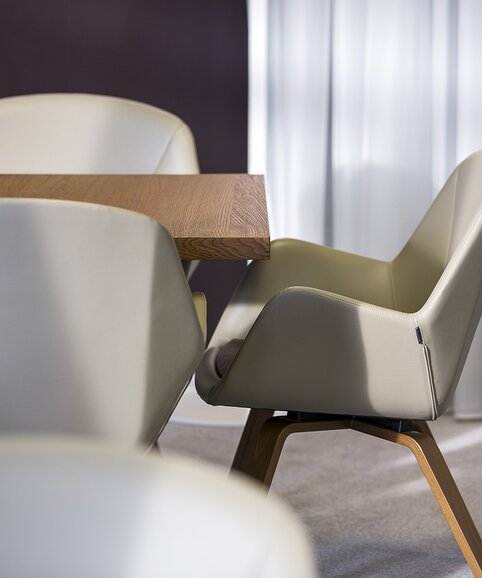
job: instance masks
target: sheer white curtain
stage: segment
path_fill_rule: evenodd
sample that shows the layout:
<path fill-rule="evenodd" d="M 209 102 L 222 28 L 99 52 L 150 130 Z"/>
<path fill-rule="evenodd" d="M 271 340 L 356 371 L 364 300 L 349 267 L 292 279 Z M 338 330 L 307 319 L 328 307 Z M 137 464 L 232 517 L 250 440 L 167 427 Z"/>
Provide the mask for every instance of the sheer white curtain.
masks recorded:
<path fill-rule="evenodd" d="M 482 53 L 482 2 L 478 0 L 248 0 L 250 41 L 250 87 L 249 172 L 266 174 L 273 237 L 296 237 L 383 259 L 393 259 L 456 164 L 473 151 L 482 148 L 482 76 L 479 71 Z M 482 417 L 482 328 L 477 334 L 453 407 L 459 417 Z"/>

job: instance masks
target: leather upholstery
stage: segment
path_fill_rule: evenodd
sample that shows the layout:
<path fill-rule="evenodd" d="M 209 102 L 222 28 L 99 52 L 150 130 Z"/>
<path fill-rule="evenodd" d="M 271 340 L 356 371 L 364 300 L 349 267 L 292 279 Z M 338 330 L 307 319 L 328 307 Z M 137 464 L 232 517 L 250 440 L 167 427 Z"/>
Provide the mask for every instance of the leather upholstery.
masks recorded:
<path fill-rule="evenodd" d="M 22 199 L 0 199 L 0 432 L 70 433 L 109 439 L 128 446 L 153 443 L 176 405 L 203 351 L 203 336 L 175 245 L 167 231 L 155 221 L 140 214 L 104 206 L 62 201 Z"/>
<path fill-rule="evenodd" d="M 305 531 L 289 510 L 279 501 L 240 477 L 226 475 L 214 467 L 171 455 L 149 456 L 121 452 L 98 444 L 94 447 L 74 441 L 10 440 L 4 438 L 0 443 L 0 534 L 0 572 L 2 576 L 29 578 L 86 578 L 151 578 L 163 576 L 171 578 L 293 578 L 312 578 L 316 576 L 312 552 Z"/>
<path fill-rule="evenodd" d="M 391 262 L 374 260 L 295 240 L 285 239 L 272 242 L 270 261 L 252 263 L 219 323 L 196 375 L 196 385 L 199 393 L 208 403 L 270 409 L 423 419 L 435 419 L 447 407 L 456 386 L 482 310 L 482 151 L 467 159 L 455 170 L 415 232 L 397 257 Z M 226 373 L 221 379 L 215 370 L 215 360 L 220 349 L 233 338 L 246 340 Z"/>
<path fill-rule="evenodd" d="M 0 173 L 64 174 L 191 174 L 199 172 L 195 143 L 189 127 L 178 117 L 162 109 L 135 101 L 110 96 L 87 94 L 33 94 L 0 99 Z M 184 263 L 186 274 L 191 275 L 194 271 L 197 262 L 190 261 Z"/>
<path fill-rule="evenodd" d="M 87 94 L 35 94 L 0 99 L 0 173 L 54 173 L 75 174 L 84 173 L 127 174 L 134 173 L 147 174 L 154 173 L 189 174 L 199 172 L 196 150 L 192 134 L 187 125 L 175 115 L 150 105 L 126 99 L 108 96 Z"/>

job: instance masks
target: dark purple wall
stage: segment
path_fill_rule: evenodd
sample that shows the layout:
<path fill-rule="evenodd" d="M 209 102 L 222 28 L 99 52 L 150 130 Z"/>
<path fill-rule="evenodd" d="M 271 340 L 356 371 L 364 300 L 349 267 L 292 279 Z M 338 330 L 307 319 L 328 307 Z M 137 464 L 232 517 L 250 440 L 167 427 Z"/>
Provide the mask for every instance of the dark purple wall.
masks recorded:
<path fill-rule="evenodd" d="M 245 172 L 247 164 L 247 20 L 245 0 L 3 0 L 1 4 L 0 29 L 0 96 L 41 92 L 91 92 L 127 97 L 162 107 L 179 115 L 190 125 L 196 139 L 202 172 Z M 206 291 L 210 304 L 210 324 L 211 330 L 245 265 L 239 263 L 204 263 L 193 279 L 193 289 Z"/>
<path fill-rule="evenodd" d="M 245 0 L 3 0 L 1 4 L 0 31 L 0 96 L 37 92 L 88 92 L 109 94 L 141 100 L 167 109 L 179 115 L 191 126 L 197 141 L 202 172 L 241 172 L 246 170 L 247 122 L 247 31 Z"/>

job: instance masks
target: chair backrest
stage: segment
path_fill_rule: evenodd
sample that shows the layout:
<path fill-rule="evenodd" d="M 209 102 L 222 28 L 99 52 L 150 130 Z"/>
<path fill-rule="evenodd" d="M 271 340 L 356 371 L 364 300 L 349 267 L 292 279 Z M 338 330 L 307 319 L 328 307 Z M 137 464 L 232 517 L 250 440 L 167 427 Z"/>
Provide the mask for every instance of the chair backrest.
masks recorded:
<path fill-rule="evenodd" d="M 85 94 L 35 94 L 0 99 L 0 173 L 111 173 L 159 173 L 186 174 L 199 172 L 195 145 L 191 132 L 186 124 L 176 116 L 153 106 L 126 99 L 108 96 Z"/>
<path fill-rule="evenodd" d="M 22 199 L 0 199 L 0 433 L 35 432 L 70 433 L 102 437 L 128 445 L 152 443 L 170 416 L 203 351 L 203 340 L 190 293 L 175 246 L 168 232 L 156 222 L 140 214 L 104 206 L 62 201 Z"/>
<path fill-rule="evenodd" d="M 482 312 L 482 150 L 469 157 L 458 166 L 450 177 L 428 212 L 400 254 L 392 263 L 394 297 L 397 310 L 416 313 L 423 340 L 429 351 L 429 372 L 436 399 L 441 411 L 446 407 L 456 386 Z"/>
<path fill-rule="evenodd" d="M 215 467 L 172 456 L 143 456 L 75 442 L 35 440 L 1 440 L 0 445 L 0 535 L 0 572 L 2 576 L 29 578 L 91 577 L 114 578 L 150 578 L 164 576 L 171 578 L 292 578 L 312 578 L 316 577 L 311 549 L 304 530 L 284 505 L 247 481 L 226 475 Z"/>

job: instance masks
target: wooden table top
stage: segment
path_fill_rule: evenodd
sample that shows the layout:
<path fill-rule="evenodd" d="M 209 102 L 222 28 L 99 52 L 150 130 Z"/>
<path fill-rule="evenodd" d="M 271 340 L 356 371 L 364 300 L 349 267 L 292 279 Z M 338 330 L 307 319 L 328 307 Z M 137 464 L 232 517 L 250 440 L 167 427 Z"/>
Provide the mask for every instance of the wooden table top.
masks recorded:
<path fill-rule="evenodd" d="M 0 197 L 44 198 L 70 200 L 102 204 L 135 211 L 156 219 L 168 229 L 173 237 L 182 259 L 269 259 L 269 230 L 263 177 L 241 174 L 161 175 L 14 175 L 0 174 Z"/>

